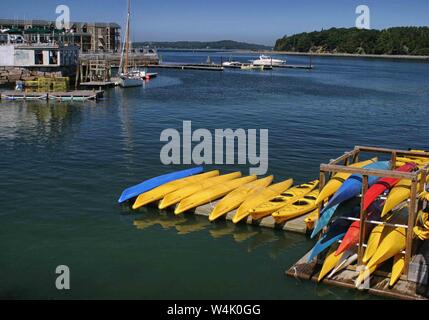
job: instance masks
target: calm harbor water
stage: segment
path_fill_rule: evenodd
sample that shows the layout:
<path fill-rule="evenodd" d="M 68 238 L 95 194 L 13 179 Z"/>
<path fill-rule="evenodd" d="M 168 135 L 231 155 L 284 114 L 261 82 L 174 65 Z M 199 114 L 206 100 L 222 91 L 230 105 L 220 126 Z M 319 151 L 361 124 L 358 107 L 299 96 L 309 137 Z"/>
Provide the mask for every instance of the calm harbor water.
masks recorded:
<path fill-rule="evenodd" d="M 147 207 L 134 215 L 116 203 L 121 190 L 146 178 L 180 168 L 162 165 L 158 157 L 163 143 L 159 141 L 160 132 L 167 128 L 181 129 L 183 120 L 192 120 L 193 128 L 269 128 L 269 170 L 278 180 L 293 177 L 298 184 L 318 177 L 318 165 L 358 145 L 428 149 L 429 83 L 429 64 L 419 62 L 337 58 L 312 58 L 317 69 L 310 71 L 285 69 L 268 72 L 250 72 L 229 69 L 224 73 L 159 69 L 159 77 L 146 84 L 144 88 L 107 90 L 104 101 L 80 103 L 0 102 L 0 298 L 28 299 L 121 298 L 153 298 L 316 299 L 369 299 L 367 294 L 296 280 L 285 276 L 283 272 L 309 250 L 314 243 L 303 235 L 282 232 L 223 222 L 211 224 L 205 218 L 185 215 L 179 217 Z M 230 53 L 163 52 L 165 62 L 205 62 L 209 54 L 214 62 L 230 58 Z M 55 287 L 55 268 L 63 263 L 71 269 L 71 291 L 58 291 Z M 241 169 L 246 175 L 248 166 L 225 165 L 215 167 L 227 172 Z M 291 56 L 289 63 L 308 63 L 308 58 Z M 256 56 L 233 54 L 233 59 L 246 61 Z"/>

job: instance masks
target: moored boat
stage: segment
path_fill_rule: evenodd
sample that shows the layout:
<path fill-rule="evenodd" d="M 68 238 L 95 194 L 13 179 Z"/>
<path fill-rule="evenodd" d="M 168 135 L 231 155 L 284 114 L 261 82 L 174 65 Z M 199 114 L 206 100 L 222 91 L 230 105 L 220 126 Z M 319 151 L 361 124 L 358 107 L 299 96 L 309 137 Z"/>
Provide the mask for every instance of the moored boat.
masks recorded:
<path fill-rule="evenodd" d="M 136 87 L 143 86 L 144 81 L 141 76 L 141 72 L 137 70 L 129 70 L 129 53 L 131 45 L 130 42 L 130 27 L 131 5 L 131 0 L 128 0 L 128 10 L 126 28 L 126 35 L 124 43 L 121 54 L 120 66 L 119 67 L 119 85 L 124 88 Z"/>
<path fill-rule="evenodd" d="M 275 59 L 270 56 L 264 55 L 260 55 L 258 59 L 251 61 L 253 65 L 258 66 L 280 66 L 286 64 L 286 60 L 276 59 Z"/>

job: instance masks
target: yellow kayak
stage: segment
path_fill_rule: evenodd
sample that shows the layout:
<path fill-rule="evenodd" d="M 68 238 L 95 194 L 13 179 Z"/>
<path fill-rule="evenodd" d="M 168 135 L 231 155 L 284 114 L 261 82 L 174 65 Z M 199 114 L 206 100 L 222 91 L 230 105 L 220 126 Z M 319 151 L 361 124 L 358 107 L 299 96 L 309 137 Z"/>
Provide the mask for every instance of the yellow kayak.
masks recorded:
<path fill-rule="evenodd" d="M 303 197 L 283 207 L 279 210 L 273 213 L 272 215 L 277 223 L 281 223 L 288 220 L 295 218 L 313 211 L 317 208 L 316 201 L 317 197 L 319 194 L 319 190 L 313 190 L 307 194 Z"/>
<path fill-rule="evenodd" d="M 307 216 L 304 220 L 305 224 L 306 224 L 306 228 L 309 230 L 313 230 L 314 228 L 314 226 L 317 221 L 319 217 L 319 214 L 318 209 L 316 209 Z"/>
<path fill-rule="evenodd" d="M 332 177 L 324 187 L 320 193 L 316 201 L 316 205 L 319 205 L 323 201 L 334 194 L 341 186 L 345 180 L 346 180 L 353 174 L 347 173 L 337 173 Z M 377 161 L 379 159 L 376 157 L 369 160 L 358 162 L 350 165 L 350 167 L 354 167 L 361 168 Z"/>
<path fill-rule="evenodd" d="M 393 257 L 405 249 L 406 243 L 406 232 L 405 228 L 401 227 L 397 227 L 390 230 L 383 238 L 374 254 L 369 261 L 367 265 L 368 268 L 378 265 L 389 259 Z"/>
<path fill-rule="evenodd" d="M 427 212 L 427 209 L 423 209 L 425 210 L 420 210 L 417 217 L 417 224 L 414 226 L 413 231 L 416 237 L 417 236 L 421 241 L 428 240 L 429 238 L 429 212 Z M 426 191 L 425 194 L 425 199 L 427 200 L 428 193 Z"/>
<path fill-rule="evenodd" d="M 356 288 L 358 288 L 363 284 L 377 268 L 378 267 L 377 265 L 367 269 L 369 268 L 366 268 L 360 272 L 356 280 L 355 279 L 355 284 Z M 369 279 L 368 280 L 369 282 Z"/>
<path fill-rule="evenodd" d="M 429 162 L 429 158 L 425 157 L 413 156 L 401 156 L 403 157 L 398 157 L 396 158 L 400 161 L 406 160 L 405 162 L 413 161 L 417 161 L 421 163 L 421 164 Z M 428 153 L 427 151 L 421 150 L 409 150 L 412 152 L 424 153 Z"/>
<path fill-rule="evenodd" d="M 296 186 L 283 192 L 279 195 L 272 196 L 269 200 L 262 203 L 258 206 L 251 210 L 252 218 L 255 219 L 259 219 L 271 214 L 274 212 L 295 201 L 307 194 L 311 191 L 317 186 L 319 182 L 318 180 L 314 180 L 314 181 Z"/>
<path fill-rule="evenodd" d="M 179 203 L 174 212 L 177 215 L 189 210 L 218 199 L 224 196 L 233 190 L 258 178 L 254 175 L 229 181 L 211 186 L 196 193 L 184 199 Z"/>
<path fill-rule="evenodd" d="M 252 209 L 263 203 L 268 200 L 280 194 L 290 188 L 293 184 L 293 179 L 289 179 L 284 181 L 270 186 L 265 188 L 261 191 L 250 198 L 247 199 L 241 204 L 233 218 L 233 223 L 237 223 L 250 215 Z"/>
<path fill-rule="evenodd" d="M 411 192 L 411 181 L 407 179 L 402 179 L 393 187 L 387 196 L 382 212 L 381 217 L 383 217 L 387 214 L 398 205 L 403 202 L 407 200 L 410 196 Z M 429 177 L 428 175 L 427 182 L 429 182 Z"/>
<path fill-rule="evenodd" d="M 336 257 L 335 253 L 338 247 L 338 245 L 332 245 L 325 259 L 318 277 L 318 282 L 320 282 L 337 264 L 341 259 L 342 253 Z"/>
<path fill-rule="evenodd" d="M 219 170 L 216 170 L 200 174 L 177 180 L 167 183 L 149 191 L 139 195 L 133 205 L 132 209 L 137 209 L 143 206 L 153 202 L 161 199 L 169 193 L 173 192 L 190 184 L 194 183 L 219 175 Z"/>
<path fill-rule="evenodd" d="M 369 261 L 366 266 L 365 272 L 361 271 L 357 280 L 356 279 L 356 284 L 361 283 L 365 278 L 371 274 L 377 269 L 379 265 L 391 258 L 396 256 L 400 256 L 395 259 L 392 270 L 392 273 L 389 286 L 393 286 L 399 278 L 403 271 L 404 261 L 401 261 L 400 255 L 403 249 L 404 251 L 406 244 L 406 233 L 405 228 L 399 227 L 394 228 L 390 228 L 389 232 L 383 237 L 370 260 Z"/>
<path fill-rule="evenodd" d="M 362 261 L 364 262 L 362 263 L 366 263 L 369 261 L 376 251 L 383 233 L 384 226 L 382 225 L 378 225 L 373 228 L 373 229 L 370 234 Z"/>
<path fill-rule="evenodd" d="M 429 160 L 429 159 L 414 158 L 410 157 L 397 157 L 396 160 L 396 165 L 398 165 L 398 163 L 406 163 L 413 162 L 419 165 L 421 165 L 428 162 Z"/>
<path fill-rule="evenodd" d="M 411 190 L 411 181 L 406 179 L 401 179 L 397 184 L 397 185 L 392 188 L 388 195 L 384 205 L 383 208 L 382 212 L 381 217 L 383 217 L 400 203 L 406 200 L 410 197 Z"/>
<path fill-rule="evenodd" d="M 159 209 L 164 209 L 177 203 L 191 195 L 204 189 L 216 184 L 222 183 L 227 181 L 241 177 L 241 172 L 235 172 L 229 174 L 223 175 L 216 177 L 209 178 L 203 181 L 196 182 L 185 187 L 168 194 L 162 199 L 158 205 Z"/>
<path fill-rule="evenodd" d="M 393 287 L 395 283 L 399 280 L 400 277 L 403 273 L 405 265 L 405 258 L 403 254 L 398 254 L 396 255 L 395 255 L 393 264 L 392 269 L 392 271 L 389 284 L 390 287 Z"/>
<path fill-rule="evenodd" d="M 264 188 L 269 186 L 273 179 L 272 175 L 265 178 L 254 181 L 244 185 L 238 188 L 227 195 L 217 204 L 209 216 L 209 220 L 213 221 L 237 208 L 248 198 L 252 196 L 260 191 Z"/>

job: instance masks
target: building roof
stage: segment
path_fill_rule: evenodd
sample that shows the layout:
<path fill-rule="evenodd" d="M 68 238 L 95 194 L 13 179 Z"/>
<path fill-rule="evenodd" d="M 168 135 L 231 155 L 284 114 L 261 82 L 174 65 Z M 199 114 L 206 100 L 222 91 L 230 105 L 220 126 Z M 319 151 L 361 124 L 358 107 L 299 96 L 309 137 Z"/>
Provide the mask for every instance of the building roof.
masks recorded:
<path fill-rule="evenodd" d="M 0 19 L 0 25 L 19 25 L 21 26 L 25 25 L 40 26 L 44 26 L 55 25 L 55 21 L 31 19 L 27 20 L 17 19 Z M 72 22 L 69 24 L 74 25 L 78 25 L 80 26 L 84 25 L 100 27 L 107 27 L 116 28 L 120 29 L 121 28 L 119 24 L 115 23 L 93 22 Z"/>

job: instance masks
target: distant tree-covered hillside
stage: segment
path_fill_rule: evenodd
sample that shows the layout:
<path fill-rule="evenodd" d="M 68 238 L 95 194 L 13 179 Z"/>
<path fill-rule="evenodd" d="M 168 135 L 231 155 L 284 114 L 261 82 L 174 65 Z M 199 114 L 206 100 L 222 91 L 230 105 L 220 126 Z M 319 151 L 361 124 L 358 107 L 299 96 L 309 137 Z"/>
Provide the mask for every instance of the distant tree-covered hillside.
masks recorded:
<path fill-rule="evenodd" d="M 297 34 L 290 36 L 286 36 L 277 40 L 274 49 L 280 51 L 341 53 L 360 54 L 378 54 L 401 55 L 429 55 L 429 27 L 395 27 L 382 30 L 368 30 L 353 28 L 333 28 L 326 30 Z"/>
<path fill-rule="evenodd" d="M 134 46 L 138 47 L 150 45 L 159 48 L 189 49 L 214 49 L 231 50 L 235 49 L 246 50 L 271 50 L 272 48 L 267 46 L 256 44 L 247 43 L 234 41 L 230 40 L 224 40 L 220 41 L 209 42 L 191 41 L 164 42 L 142 42 L 134 43 Z"/>

